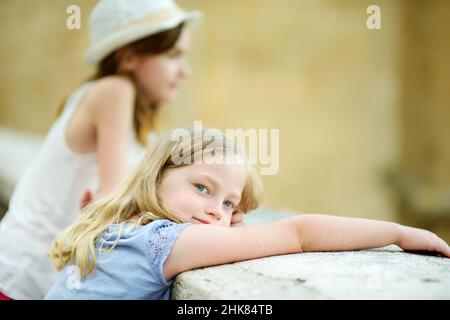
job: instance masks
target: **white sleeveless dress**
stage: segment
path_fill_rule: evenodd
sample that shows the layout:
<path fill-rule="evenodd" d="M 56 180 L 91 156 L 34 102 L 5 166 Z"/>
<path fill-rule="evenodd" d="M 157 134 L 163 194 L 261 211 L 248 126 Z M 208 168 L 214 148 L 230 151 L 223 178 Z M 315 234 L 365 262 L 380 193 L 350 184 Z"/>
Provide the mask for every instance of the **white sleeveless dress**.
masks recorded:
<path fill-rule="evenodd" d="M 45 295 L 55 280 L 57 273 L 52 264 L 47 252 L 57 234 L 72 223 L 79 214 L 81 199 L 87 189 L 97 190 L 99 181 L 96 153 L 88 154 L 79 154 L 72 151 L 66 143 L 66 128 L 82 97 L 94 82 L 87 82 L 72 94 L 67 101 L 60 117 L 55 121 L 45 139 L 41 148 L 19 181 L 11 198 L 8 211 L 0 223 L 0 291 L 13 299 L 43 299 Z M 133 137 L 130 141 L 130 150 L 129 161 L 131 166 L 135 166 L 140 160 L 145 152 L 144 148 L 140 147 Z"/>

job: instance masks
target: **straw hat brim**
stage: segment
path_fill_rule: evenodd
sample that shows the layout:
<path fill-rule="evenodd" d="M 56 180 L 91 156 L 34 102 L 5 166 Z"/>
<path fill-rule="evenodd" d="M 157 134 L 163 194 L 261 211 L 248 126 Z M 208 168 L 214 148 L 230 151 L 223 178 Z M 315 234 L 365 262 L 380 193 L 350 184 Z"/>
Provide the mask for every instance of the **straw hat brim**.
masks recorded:
<path fill-rule="evenodd" d="M 84 56 L 85 62 L 91 66 L 95 67 L 103 58 L 107 56 L 115 50 L 123 46 L 150 35 L 173 28 L 182 22 L 196 22 L 202 17 L 202 13 L 199 11 L 191 11 L 189 12 L 185 12 L 175 16 L 162 22 L 148 21 L 144 21 L 138 24 L 125 27 L 119 30 L 89 47 Z"/>

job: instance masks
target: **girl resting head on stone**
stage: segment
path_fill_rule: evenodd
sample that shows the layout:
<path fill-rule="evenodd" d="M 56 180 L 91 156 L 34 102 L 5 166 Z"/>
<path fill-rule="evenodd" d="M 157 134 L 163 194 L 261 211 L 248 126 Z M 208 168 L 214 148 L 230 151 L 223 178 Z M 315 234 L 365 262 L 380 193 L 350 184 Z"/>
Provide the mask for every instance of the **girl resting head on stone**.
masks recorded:
<path fill-rule="evenodd" d="M 372 248 L 395 244 L 406 250 L 418 250 L 435 251 L 450 258 L 450 248 L 444 241 L 429 231 L 404 226 L 391 222 L 313 214 L 305 214 L 264 224 L 234 227 L 230 227 L 235 215 L 247 213 L 260 205 L 262 190 L 261 183 L 256 173 L 240 150 L 223 135 L 216 134 L 213 139 L 206 135 L 206 129 L 200 132 L 176 130 L 159 139 L 152 147 L 135 172 L 117 189 L 109 195 L 101 197 L 86 207 L 76 222 L 60 234 L 51 247 L 50 256 L 60 273 L 59 278 L 47 294 L 46 299 L 169 299 L 173 278 L 181 272 L 198 268 L 275 255 L 316 251 L 334 251 Z"/>

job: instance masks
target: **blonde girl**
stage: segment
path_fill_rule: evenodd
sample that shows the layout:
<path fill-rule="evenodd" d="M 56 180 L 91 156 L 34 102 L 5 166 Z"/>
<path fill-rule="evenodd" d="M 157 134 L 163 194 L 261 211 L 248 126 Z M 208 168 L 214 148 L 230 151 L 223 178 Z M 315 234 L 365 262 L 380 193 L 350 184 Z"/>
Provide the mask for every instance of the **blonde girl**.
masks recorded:
<path fill-rule="evenodd" d="M 191 131 L 182 139 L 174 138 L 174 133 L 161 138 L 153 147 L 135 172 L 113 194 L 99 199 L 87 207 L 75 223 L 57 237 L 50 250 L 50 256 L 60 273 L 59 278 L 47 294 L 46 299 L 169 299 L 172 280 L 178 273 L 197 268 L 274 255 L 312 251 L 352 250 L 378 247 L 395 244 L 406 250 L 421 250 L 436 251 L 450 258 L 450 249 L 444 241 L 429 231 L 407 227 L 391 222 L 310 214 L 306 214 L 265 224 L 230 228 L 234 210 L 247 212 L 259 206 L 262 191 L 259 179 L 250 165 L 242 160 L 244 156 L 225 137 L 217 135 L 214 139 L 206 138 L 205 130 L 200 134 Z M 235 161 L 223 162 L 224 154 L 232 154 Z"/>
<path fill-rule="evenodd" d="M 0 296 L 16 299 L 42 299 L 56 278 L 56 273 L 46 255 L 48 248 L 58 233 L 72 223 L 77 217 L 81 208 L 99 194 L 106 194 L 116 187 L 126 176 L 130 167 L 141 159 L 144 153 L 143 147 L 149 143 L 149 133 L 153 130 L 155 115 L 160 105 L 172 101 L 176 96 L 180 83 L 191 72 L 185 58 L 190 45 L 188 25 L 199 17 L 199 12 L 186 12 L 170 0 L 100 0 L 90 16 L 89 27 L 91 44 L 85 55 L 85 61 L 96 69 L 95 75 L 74 92 L 64 104 L 57 119 L 52 126 L 39 152 L 17 185 L 9 205 L 9 210 L 0 225 Z"/>

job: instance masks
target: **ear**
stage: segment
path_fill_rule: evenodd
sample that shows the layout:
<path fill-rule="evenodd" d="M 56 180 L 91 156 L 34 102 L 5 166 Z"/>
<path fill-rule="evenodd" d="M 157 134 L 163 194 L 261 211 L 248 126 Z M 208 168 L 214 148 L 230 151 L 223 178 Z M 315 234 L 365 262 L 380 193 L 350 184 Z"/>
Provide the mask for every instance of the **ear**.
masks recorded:
<path fill-rule="evenodd" d="M 121 48 L 116 51 L 115 56 L 116 60 L 119 64 L 121 69 L 128 72 L 133 71 L 136 67 L 138 63 L 138 56 L 135 54 L 130 50 L 126 48 Z"/>

